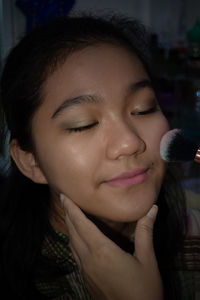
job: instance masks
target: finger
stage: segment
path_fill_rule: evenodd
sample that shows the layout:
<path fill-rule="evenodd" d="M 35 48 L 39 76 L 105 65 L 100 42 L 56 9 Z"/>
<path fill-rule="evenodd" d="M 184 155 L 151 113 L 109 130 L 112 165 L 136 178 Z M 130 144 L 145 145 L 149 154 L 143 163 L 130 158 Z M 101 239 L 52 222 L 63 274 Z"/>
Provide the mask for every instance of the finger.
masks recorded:
<path fill-rule="evenodd" d="M 153 205 L 149 212 L 142 218 L 137 222 L 137 224 L 135 232 L 135 251 L 134 255 L 138 258 L 139 261 L 144 263 L 149 262 L 151 258 L 155 258 L 153 243 L 153 228 L 154 224 L 157 214 L 158 209 L 157 205 Z"/>
<path fill-rule="evenodd" d="M 76 204 L 67 197 L 66 196 L 62 194 L 61 199 L 63 203 L 64 209 L 79 236 L 90 249 L 99 248 L 102 244 L 106 244 L 106 246 L 114 246 L 114 243 L 103 234 L 92 221 L 90 221 Z"/>
<path fill-rule="evenodd" d="M 79 269 L 83 270 L 82 269 L 82 263 L 80 258 L 75 249 L 71 243 L 70 244 L 70 248 L 72 252 L 74 258 L 76 262 L 79 267 Z"/>
<path fill-rule="evenodd" d="M 83 270 L 85 264 L 87 264 L 88 260 L 91 256 L 91 252 L 88 246 L 83 240 L 82 238 L 78 233 L 76 229 L 70 219 L 66 213 L 66 224 L 68 228 L 69 241 L 69 245 L 72 252 L 74 258 L 80 269 Z"/>
<path fill-rule="evenodd" d="M 69 244 L 72 251 L 74 257 L 79 266 L 81 266 L 81 262 L 86 255 L 88 256 L 88 251 L 89 251 L 87 246 L 80 236 L 79 235 L 69 217 L 67 213 L 66 213 L 65 217 L 68 234 L 70 243 Z"/>

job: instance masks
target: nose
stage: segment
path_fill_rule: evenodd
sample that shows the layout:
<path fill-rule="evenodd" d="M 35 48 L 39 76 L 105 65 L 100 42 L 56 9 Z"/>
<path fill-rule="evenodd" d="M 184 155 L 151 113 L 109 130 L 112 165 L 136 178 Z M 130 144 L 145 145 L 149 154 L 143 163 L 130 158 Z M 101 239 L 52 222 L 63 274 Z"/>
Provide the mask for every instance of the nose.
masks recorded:
<path fill-rule="evenodd" d="M 117 159 L 124 156 L 137 155 L 144 152 L 146 148 L 146 146 L 145 142 L 140 135 L 137 129 L 133 126 L 124 122 L 116 123 L 111 126 L 108 130 L 106 154 L 109 159 Z"/>

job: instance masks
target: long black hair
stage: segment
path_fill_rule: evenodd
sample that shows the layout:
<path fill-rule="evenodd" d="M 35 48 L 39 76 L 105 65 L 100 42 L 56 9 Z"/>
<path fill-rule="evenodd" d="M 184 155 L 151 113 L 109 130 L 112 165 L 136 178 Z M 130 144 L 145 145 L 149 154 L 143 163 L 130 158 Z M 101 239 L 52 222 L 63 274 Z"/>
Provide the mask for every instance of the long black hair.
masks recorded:
<path fill-rule="evenodd" d="M 58 66 L 62 64 L 70 53 L 98 43 L 107 43 L 125 47 L 136 54 L 141 61 L 145 69 L 150 76 L 148 60 L 148 36 L 143 26 L 139 22 L 119 17 L 102 18 L 89 16 L 69 17 L 56 19 L 40 27 L 36 28 L 19 42 L 8 55 L 1 78 L 1 93 L 0 97 L 4 113 L 6 126 L 10 134 L 10 140 L 17 139 L 20 147 L 25 151 L 34 151 L 34 144 L 32 138 L 32 119 L 43 100 L 43 85 L 48 76 L 55 71 Z M 35 270 L 45 236 L 54 234 L 49 221 L 50 199 L 48 186 L 36 184 L 22 174 L 11 159 L 10 171 L 0 197 L 0 279 L 1 285 L 7 294 L 11 295 L 15 299 L 41 299 L 33 284 Z M 164 263 L 169 256 L 172 260 L 180 248 L 185 232 L 185 209 L 183 197 L 176 193 L 177 187 L 169 177 L 167 185 L 163 184 L 158 200 L 159 212 L 155 228 L 155 249 L 161 272 Z M 47 267 L 46 274 L 56 271 Z M 173 183 L 171 189 L 166 187 Z"/>

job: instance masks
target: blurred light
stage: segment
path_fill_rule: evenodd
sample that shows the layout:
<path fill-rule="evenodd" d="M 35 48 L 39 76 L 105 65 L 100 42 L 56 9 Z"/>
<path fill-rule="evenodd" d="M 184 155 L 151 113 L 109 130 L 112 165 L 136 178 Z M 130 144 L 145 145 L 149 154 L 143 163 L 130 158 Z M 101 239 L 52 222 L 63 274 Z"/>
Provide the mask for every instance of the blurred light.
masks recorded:
<path fill-rule="evenodd" d="M 200 89 L 196 91 L 196 96 L 199 97 L 200 97 Z"/>

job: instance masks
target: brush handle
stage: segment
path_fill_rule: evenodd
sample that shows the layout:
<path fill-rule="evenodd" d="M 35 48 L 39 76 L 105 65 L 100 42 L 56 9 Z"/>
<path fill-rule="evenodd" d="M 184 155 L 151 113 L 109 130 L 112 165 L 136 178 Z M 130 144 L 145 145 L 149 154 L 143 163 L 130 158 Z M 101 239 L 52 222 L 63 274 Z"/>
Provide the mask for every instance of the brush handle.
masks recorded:
<path fill-rule="evenodd" d="M 200 164 L 200 148 L 199 148 L 196 153 L 194 160 L 195 162 Z"/>

